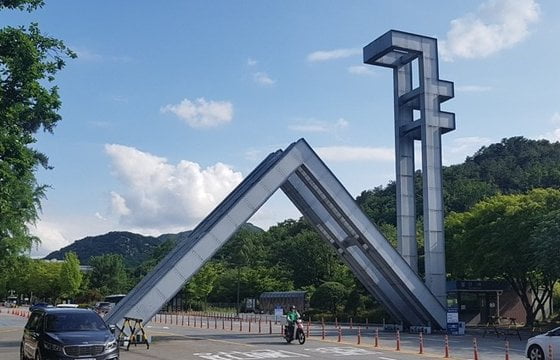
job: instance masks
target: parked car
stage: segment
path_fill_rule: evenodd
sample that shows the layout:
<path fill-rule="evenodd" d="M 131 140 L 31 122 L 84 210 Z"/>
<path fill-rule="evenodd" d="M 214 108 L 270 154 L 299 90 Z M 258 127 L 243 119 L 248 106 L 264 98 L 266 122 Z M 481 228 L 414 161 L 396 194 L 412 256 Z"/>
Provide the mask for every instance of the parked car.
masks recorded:
<path fill-rule="evenodd" d="M 88 309 L 48 307 L 34 310 L 31 314 L 25 327 L 20 347 L 20 359 L 60 359 L 65 360 L 74 359 L 117 360 L 119 356 L 119 348 L 112 329 L 110 329 L 98 314 Z"/>
<path fill-rule="evenodd" d="M 113 303 L 109 302 L 97 302 L 95 306 L 95 310 L 99 313 L 106 313 L 110 311 L 113 306 Z"/>
<path fill-rule="evenodd" d="M 53 306 L 45 302 L 40 302 L 32 305 L 29 309 L 29 311 L 33 311 L 40 308 L 52 307 Z"/>
<path fill-rule="evenodd" d="M 546 333 L 535 336 L 528 339 L 525 352 L 527 358 L 534 360 L 543 360 L 548 359 L 548 355 L 550 350 L 552 350 L 553 357 L 560 353 L 560 326 Z"/>

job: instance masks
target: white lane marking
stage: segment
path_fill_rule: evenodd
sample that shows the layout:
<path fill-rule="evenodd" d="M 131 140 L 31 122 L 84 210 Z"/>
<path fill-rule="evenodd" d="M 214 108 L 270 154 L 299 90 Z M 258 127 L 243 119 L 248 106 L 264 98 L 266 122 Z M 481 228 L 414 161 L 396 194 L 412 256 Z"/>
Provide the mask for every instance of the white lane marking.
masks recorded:
<path fill-rule="evenodd" d="M 205 353 L 194 353 L 193 355 L 204 359 L 211 360 L 234 360 L 257 359 L 267 359 L 288 358 L 305 357 L 309 357 L 308 355 L 302 354 L 281 350 L 276 350 L 264 349 L 262 350 L 254 350 L 247 352 L 241 352 L 237 351 L 229 352 Z"/>

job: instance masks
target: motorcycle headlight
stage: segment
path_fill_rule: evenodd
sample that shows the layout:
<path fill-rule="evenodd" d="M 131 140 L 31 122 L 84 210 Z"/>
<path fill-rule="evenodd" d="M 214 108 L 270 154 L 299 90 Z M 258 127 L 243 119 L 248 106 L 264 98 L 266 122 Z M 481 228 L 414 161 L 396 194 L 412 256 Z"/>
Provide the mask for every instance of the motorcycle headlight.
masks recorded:
<path fill-rule="evenodd" d="M 44 343 L 44 347 L 48 350 L 59 352 L 62 352 L 63 348 L 61 345 L 53 343 L 50 343 L 45 341 Z"/>
<path fill-rule="evenodd" d="M 113 340 L 107 343 L 106 342 L 105 349 L 107 350 L 111 350 L 117 347 L 117 341 L 113 339 Z"/>

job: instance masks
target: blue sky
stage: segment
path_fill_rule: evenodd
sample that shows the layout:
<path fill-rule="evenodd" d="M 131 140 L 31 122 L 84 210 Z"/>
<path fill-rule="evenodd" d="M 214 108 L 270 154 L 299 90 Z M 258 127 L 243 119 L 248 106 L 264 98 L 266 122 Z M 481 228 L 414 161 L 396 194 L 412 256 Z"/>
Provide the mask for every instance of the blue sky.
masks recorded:
<path fill-rule="evenodd" d="M 61 39 L 80 55 L 56 77 L 63 103 L 61 121 L 53 134 L 40 134 L 37 148 L 49 155 L 54 170 L 38 172 L 39 181 L 51 185 L 40 219 L 33 231 L 44 243 L 31 254 L 40 256 L 80 238 L 120 229 L 155 235 L 192 228 L 269 153 L 304 136 L 353 195 L 394 179 L 393 91 L 391 70 L 362 65 L 361 48 L 391 28 L 436 37 L 440 47 L 440 78 L 455 82 L 455 98 L 443 104 L 443 110 L 456 112 L 457 129 L 443 137 L 445 165 L 461 162 L 480 147 L 516 135 L 560 141 L 560 75 L 558 38 L 560 34 L 560 2 L 553 0 L 401 1 L 126 1 L 99 2 L 93 1 L 48 0 L 44 8 L 32 13 L 4 11 L 0 14 L 0 25 L 22 25 L 37 20 L 43 32 Z M 278 192 L 250 221 L 265 228 L 285 219 L 300 217 L 296 209 Z"/>

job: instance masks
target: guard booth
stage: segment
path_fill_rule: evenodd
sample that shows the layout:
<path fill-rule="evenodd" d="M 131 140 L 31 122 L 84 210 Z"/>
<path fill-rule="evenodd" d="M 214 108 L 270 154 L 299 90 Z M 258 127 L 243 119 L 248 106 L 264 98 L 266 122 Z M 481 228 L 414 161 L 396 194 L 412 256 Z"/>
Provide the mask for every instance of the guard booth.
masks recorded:
<path fill-rule="evenodd" d="M 285 314 L 291 305 L 295 305 L 299 313 L 302 313 L 308 310 L 308 302 L 306 298 L 306 291 L 289 291 L 285 292 L 265 292 L 260 295 L 259 302 L 261 311 L 266 314 L 275 314 L 275 308 L 282 308 Z"/>
<path fill-rule="evenodd" d="M 498 281 L 466 280 L 447 281 L 448 304 L 448 308 L 456 308 L 458 311 L 459 320 L 471 326 L 484 325 L 494 321 L 494 319 L 501 318 L 514 319 L 518 324 L 524 322 L 526 314 L 519 298 L 507 283 Z"/>

